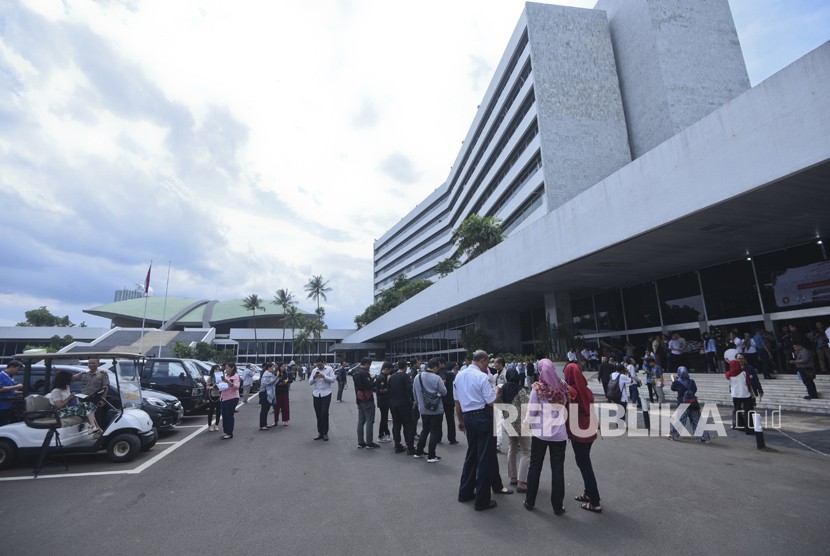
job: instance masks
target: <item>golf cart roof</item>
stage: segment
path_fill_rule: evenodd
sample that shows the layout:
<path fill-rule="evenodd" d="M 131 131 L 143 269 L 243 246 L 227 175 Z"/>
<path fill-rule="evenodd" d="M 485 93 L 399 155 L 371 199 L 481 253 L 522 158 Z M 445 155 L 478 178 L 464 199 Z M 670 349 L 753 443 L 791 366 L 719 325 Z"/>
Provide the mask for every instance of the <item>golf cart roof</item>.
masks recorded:
<path fill-rule="evenodd" d="M 106 359 L 129 359 L 133 360 L 144 359 L 143 355 L 137 353 L 119 352 L 108 352 L 91 351 L 87 352 L 55 353 L 37 353 L 33 352 L 14 355 L 14 359 L 33 362 L 42 360 L 46 361 L 61 360 L 76 360 L 93 358 Z"/>

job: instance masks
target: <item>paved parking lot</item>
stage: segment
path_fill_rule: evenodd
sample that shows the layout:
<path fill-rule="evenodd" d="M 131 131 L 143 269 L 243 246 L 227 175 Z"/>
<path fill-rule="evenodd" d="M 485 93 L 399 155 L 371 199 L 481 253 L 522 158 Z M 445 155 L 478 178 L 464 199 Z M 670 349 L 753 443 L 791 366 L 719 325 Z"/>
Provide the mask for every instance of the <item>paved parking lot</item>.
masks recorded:
<path fill-rule="evenodd" d="M 592 453 L 605 509 L 600 516 L 582 511 L 572 497 L 581 492 L 581 479 L 569 449 L 566 461 L 566 515 L 556 518 L 548 504 L 550 478 L 544 472 L 537 508 L 532 514 L 522 509 L 522 495 L 498 496 L 499 508 L 482 514 L 455 500 L 465 446 L 439 445 L 443 461 L 435 465 L 394 453 L 390 444 L 374 451 L 356 450 L 356 411 L 351 390 L 342 404 L 331 404 L 331 442 L 312 441 L 315 431 L 309 388 L 303 383 L 292 387 L 292 425 L 264 432 L 257 431 L 258 406 L 241 406 L 234 440 L 224 441 L 205 429 L 205 416 L 187 417 L 186 428 L 161 437 L 163 443 L 127 466 L 112 466 L 102 458 L 72 458 L 67 478 L 50 480 L 17 480 L 4 482 L 0 519 L 15 526 L 3 539 L 3 553 L 24 555 L 62 552 L 72 546 L 122 554 L 234 554 L 250 552 L 301 554 L 398 554 L 560 553 L 632 552 L 637 554 L 694 553 L 826 554 L 825 516 L 830 508 L 830 458 L 781 437 L 772 442 L 775 452 L 758 452 L 752 438 L 732 432 L 709 445 L 658 438 L 609 438 L 597 440 Z M 830 420 L 809 422 L 809 434 L 830 435 Z M 27 475 L 29 469 L 20 467 L 3 477 Z M 49 475 L 63 472 L 62 466 L 49 465 Z M 503 478 L 506 473 L 505 456 L 499 456 Z"/>

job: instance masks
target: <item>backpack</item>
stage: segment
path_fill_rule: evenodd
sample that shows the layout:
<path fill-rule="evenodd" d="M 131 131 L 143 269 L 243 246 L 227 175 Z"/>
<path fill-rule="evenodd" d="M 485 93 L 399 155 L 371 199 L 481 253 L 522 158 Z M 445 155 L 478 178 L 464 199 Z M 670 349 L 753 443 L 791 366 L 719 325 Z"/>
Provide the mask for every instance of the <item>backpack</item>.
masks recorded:
<path fill-rule="evenodd" d="M 607 389 L 607 398 L 612 402 L 617 403 L 621 403 L 622 393 L 620 385 L 620 378 L 621 374 L 619 372 L 617 379 L 613 379 L 609 381 Z"/>

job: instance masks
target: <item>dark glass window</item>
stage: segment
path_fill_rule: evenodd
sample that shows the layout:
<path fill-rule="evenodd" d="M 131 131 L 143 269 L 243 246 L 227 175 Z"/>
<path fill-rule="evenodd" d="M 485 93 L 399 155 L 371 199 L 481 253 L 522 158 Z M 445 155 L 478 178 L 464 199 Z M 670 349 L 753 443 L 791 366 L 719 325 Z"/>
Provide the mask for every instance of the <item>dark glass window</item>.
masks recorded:
<path fill-rule="evenodd" d="M 703 291 L 709 320 L 714 320 L 759 314 L 761 310 L 752 269 L 750 261 L 742 260 L 704 269 L 699 272 L 703 286 Z"/>
<path fill-rule="evenodd" d="M 574 332 L 581 335 L 596 334 L 596 325 L 594 317 L 592 296 L 572 300 L 572 312 Z"/>
<path fill-rule="evenodd" d="M 806 308 L 827 305 L 830 301 L 830 261 L 825 261 L 821 245 L 812 243 L 755 257 L 756 269 L 766 311 L 773 311 L 792 308 Z"/>
<path fill-rule="evenodd" d="M 594 296 L 596 311 L 596 315 L 599 332 L 620 331 L 625 330 L 622 303 L 619 290 L 614 290 L 598 295 Z"/>
<path fill-rule="evenodd" d="M 643 328 L 656 327 L 661 325 L 657 298 L 654 283 L 646 283 L 622 289 L 625 306 L 625 313 L 627 325 L 630 330 Z"/>
<path fill-rule="evenodd" d="M 658 280 L 657 285 L 660 300 L 663 323 L 667 325 L 698 321 L 704 319 L 704 306 L 699 283 L 696 273 L 684 274 Z"/>

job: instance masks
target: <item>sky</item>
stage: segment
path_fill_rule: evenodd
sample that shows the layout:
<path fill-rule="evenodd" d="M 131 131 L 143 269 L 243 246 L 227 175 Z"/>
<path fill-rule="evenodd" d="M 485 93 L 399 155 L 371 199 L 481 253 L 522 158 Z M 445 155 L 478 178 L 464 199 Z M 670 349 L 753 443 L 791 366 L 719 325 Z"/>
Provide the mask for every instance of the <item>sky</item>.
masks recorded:
<path fill-rule="evenodd" d="M 290 289 L 305 311 L 315 307 L 302 288 L 312 275 L 322 275 L 331 288 L 324 303 L 328 328 L 354 328 L 353 318 L 372 302 L 373 242 L 446 179 L 523 8 L 518 0 L 425 0 L 415 3 L 380 0 L 233 0 L 131 0 L 3 0 L 0 9 L 0 327 L 25 320 L 25 311 L 44 305 L 55 314 L 89 326 L 108 326 L 110 322 L 81 310 L 112 302 L 115 290 L 143 283 L 151 261 L 153 294 L 228 301 L 255 293 L 269 303 L 278 288 Z M 830 3 L 825 0 L 733 0 L 729 1 L 753 87 L 830 38 Z M 590 9 L 592 0 L 557 2 Z"/>

